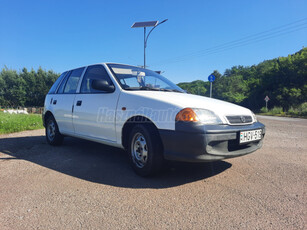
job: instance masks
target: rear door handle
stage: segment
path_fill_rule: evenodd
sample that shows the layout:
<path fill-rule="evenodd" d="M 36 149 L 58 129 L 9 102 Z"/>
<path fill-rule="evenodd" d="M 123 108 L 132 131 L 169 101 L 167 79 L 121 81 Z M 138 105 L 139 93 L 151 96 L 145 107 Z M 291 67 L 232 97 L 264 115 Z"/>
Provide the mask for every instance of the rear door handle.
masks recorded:
<path fill-rule="evenodd" d="M 82 101 L 77 101 L 76 106 L 81 106 L 82 105 Z"/>
<path fill-rule="evenodd" d="M 53 102 L 54 106 L 57 102 L 57 100 L 54 100 Z"/>

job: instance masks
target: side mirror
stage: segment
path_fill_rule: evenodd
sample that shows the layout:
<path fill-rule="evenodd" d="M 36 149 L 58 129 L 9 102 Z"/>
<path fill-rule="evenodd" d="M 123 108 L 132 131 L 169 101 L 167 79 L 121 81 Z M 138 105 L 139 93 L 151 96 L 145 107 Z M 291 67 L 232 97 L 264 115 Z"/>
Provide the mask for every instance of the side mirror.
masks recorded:
<path fill-rule="evenodd" d="M 97 80 L 97 79 L 92 81 L 92 88 L 96 90 L 108 92 L 114 92 L 115 88 L 114 85 L 110 85 L 106 80 L 101 79 Z"/>

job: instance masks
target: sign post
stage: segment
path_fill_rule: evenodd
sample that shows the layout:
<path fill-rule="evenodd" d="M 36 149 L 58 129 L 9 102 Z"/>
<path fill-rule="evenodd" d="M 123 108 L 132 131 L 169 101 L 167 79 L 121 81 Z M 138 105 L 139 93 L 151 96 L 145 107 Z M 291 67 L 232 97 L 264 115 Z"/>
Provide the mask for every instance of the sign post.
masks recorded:
<path fill-rule="evenodd" d="M 215 79 L 215 76 L 211 74 L 210 76 L 209 74 L 208 80 L 210 83 L 210 99 L 212 96 L 212 83 Z"/>
<path fill-rule="evenodd" d="M 270 99 L 267 95 L 264 99 L 266 103 L 266 112 L 268 112 L 268 105 L 267 107 L 268 103 L 268 102 Z"/>

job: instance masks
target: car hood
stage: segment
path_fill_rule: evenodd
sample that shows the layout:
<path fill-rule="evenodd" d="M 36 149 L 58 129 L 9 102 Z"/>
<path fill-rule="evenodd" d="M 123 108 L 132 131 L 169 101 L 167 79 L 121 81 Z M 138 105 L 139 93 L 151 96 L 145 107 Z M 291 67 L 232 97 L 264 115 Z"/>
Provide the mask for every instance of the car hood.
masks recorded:
<path fill-rule="evenodd" d="M 132 94 L 153 100 L 155 100 L 166 103 L 170 104 L 180 109 L 187 108 L 194 108 L 207 109 L 212 111 L 221 117 L 228 115 L 253 115 L 249 109 L 227 102 L 220 100 L 215 99 L 191 94 L 183 93 L 172 92 L 156 91 L 129 91 L 129 94 Z"/>

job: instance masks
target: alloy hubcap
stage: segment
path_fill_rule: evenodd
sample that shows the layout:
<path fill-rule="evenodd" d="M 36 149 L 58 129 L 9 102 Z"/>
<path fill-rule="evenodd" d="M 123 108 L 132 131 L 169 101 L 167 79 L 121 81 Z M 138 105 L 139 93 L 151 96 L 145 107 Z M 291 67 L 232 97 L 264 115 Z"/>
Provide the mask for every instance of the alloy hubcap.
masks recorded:
<path fill-rule="evenodd" d="M 131 149 L 132 157 L 133 161 L 137 167 L 142 168 L 146 165 L 148 157 L 148 150 L 146 140 L 142 134 L 140 133 L 136 133 L 133 138 L 132 140 L 132 144 Z"/>

